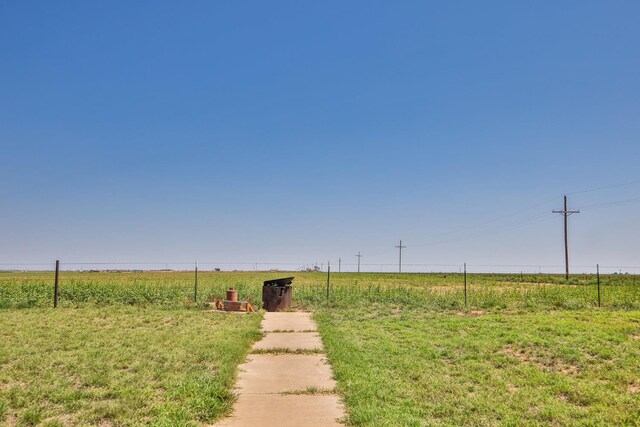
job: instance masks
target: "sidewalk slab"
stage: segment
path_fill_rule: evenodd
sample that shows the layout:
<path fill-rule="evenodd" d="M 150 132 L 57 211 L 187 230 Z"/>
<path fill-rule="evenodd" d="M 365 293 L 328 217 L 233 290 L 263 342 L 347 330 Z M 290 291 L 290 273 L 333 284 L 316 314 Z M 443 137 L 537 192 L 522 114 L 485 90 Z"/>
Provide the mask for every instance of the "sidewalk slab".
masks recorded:
<path fill-rule="evenodd" d="M 337 395 L 283 395 L 273 394 L 261 395 L 241 394 L 234 407 L 234 411 L 230 418 L 226 419 L 215 425 L 219 427 L 249 427 L 262 426 L 285 427 L 334 427 L 343 426 L 337 420 L 346 415 Z"/>
<path fill-rule="evenodd" d="M 252 347 L 253 350 L 265 350 L 282 349 L 291 351 L 302 350 L 322 350 L 323 348 L 322 342 L 319 334 L 315 332 L 292 332 L 290 333 L 267 333 L 262 340 L 255 343 Z"/>
<path fill-rule="evenodd" d="M 332 390 L 336 387 L 336 383 L 332 376 L 331 368 L 324 355 L 299 355 L 293 354 L 273 355 L 267 354 L 263 355 L 255 354 L 249 356 L 247 363 L 240 366 L 240 371 L 237 383 L 237 389 L 241 395 L 250 394 L 257 394 L 295 392 L 305 391 L 309 388 L 315 388 L 319 390 Z"/>
<path fill-rule="evenodd" d="M 317 325 L 313 320 L 310 313 L 302 312 L 267 312 L 264 316 L 261 326 L 263 331 L 269 332 L 278 331 L 291 331 L 296 332 L 313 331 L 317 331 Z"/>
<path fill-rule="evenodd" d="M 317 326 L 310 313 L 296 312 L 265 313 L 262 322 L 262 329 L 265 333 L 261 341 L 254 344 L 253 350 L 284 350 L 282 354 L 250 354 L 245 363 L 240 366 L 235 391 L 238 397 L 231 416 L 217 423 L 216 427 L 339 427 L 346 414 L 346 410 L 338 395 L 332 392 L 336 387 L 331 368 L 324 354 L 303 354 L 287 353 L 287 351 L 306 350 L 322 351 L 323 347 L 321 338 L 317 331 Z"/>

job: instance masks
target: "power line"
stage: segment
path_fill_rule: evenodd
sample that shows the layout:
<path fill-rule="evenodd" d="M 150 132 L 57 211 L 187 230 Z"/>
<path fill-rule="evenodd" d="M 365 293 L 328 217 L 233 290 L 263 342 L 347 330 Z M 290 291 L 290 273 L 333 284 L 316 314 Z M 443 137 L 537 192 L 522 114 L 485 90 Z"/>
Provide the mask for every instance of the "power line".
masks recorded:
<path fill-rule="evenodd" d="M 417 245 L 421 247 L 439 245 L 447 243 L 465 241 L 474 239 L 488 233 L 497 233 L 522 228 L 530 225 L 548 221 L 549 218 L 547 213 L 541 213 L 527 218 L 523 221 L 518 221 L 500 225 L 501 226 L 487 228 L 472 232 L 465 235 L 437 241 L 433 241 L 427 244 Z"/>
<path fill-rule="evenodd" d="M 573 192 L 567 193 L 568 195 L 580 194 L 599 191 L 628 186 L 639 184 L 640 184 L 640 180 L 636 181 L 634 181 L 623 183 L 610 185 L 606 186 L 598 187 L 590 189 Z"/>
<path fill-rule="evenodd" d="M 583 206 L 583 210 L 585 208 L 599 208 L 618 205 L 630 203 L 633 203 L 640 202 L 640 197 L 639 197 L 628 199 L 606 202 L 599 203 Z"/>
<path fill-rule="evenodd" d="M 467 240 L 471 238 L 475 235 L 486 233 L 513 227 L 519 228 L 519 224 L 501 224 L 496 227 L 484 227 L 484 226 L 513 217 L 520 213 L 548 203 L 554 199 L 549 199 L 515 210 L 510 213 L 498 216 L 476 224 L 463 227 L 456 230 L 433 234 L 427 237 L 431 239 L 435 238 L 439 240 L 424 244 L 413 245 L 412 247 L 417 247 L 429 246 L 461 240 Z M 598 187 L 567 193 L 568 195 L 588 193 L 640 184 L 640 180 L 621 183 Z M 583 207 L 604 207 L 616 204 L 631 203 L 640 202 L 640 198 L 631 199 L 586 206 Z M 529 221 L 526 217 L 523 221 L 528 221 L 522 225 L 529 225 L 540 221 Z M 456 236 L 456 234 L 464 233 L 468 231 L 472 231 L 464 236 Z M 480 232 L 472 230 L 480 228 Z M 546 217 L 547 214 L 542 214 L 541 217 Z M 538 219 L 533 217 L 532 220 Z"/>
<path fill-rule="evenodd" d="M 501 229 L 506 226 L 501 222 L 505 219 L 516 217 L 520 213 L 549 203 L 554 199 L 547 199 L 537 203 L 529 205 L 506 214 L 501 215 L 478 223 L 460 227 L 457 227 L 456 230 L 432 234 L 427 237 L 431 239 L 435 238 L 440 239 L 438 242 L 447 242 L 462 239 L 467 239 L 469 235 L 468 231 L 472 232 L 469 234 L 475 234 L 492 231 L 496 229 Z M 434 243 L 423 244 L 413 245 L 412 247 L 432 246 Z M 500 224 L 496 227 L 484 227 L 493 223 L 500 221 Z M 540 213 L 535 215 L 535 218 L 540 217 L 546 217 L 547 213 Z M 461 233 L 468 233 L 464 236 L 455 237 L 455 235 Z M 451 235 L 454 235 L 454 237 L 446 238 Z M 512 224 L 505 224 L 508 227 Z M 482 231 L 472 231 L 479 229 Z"/>

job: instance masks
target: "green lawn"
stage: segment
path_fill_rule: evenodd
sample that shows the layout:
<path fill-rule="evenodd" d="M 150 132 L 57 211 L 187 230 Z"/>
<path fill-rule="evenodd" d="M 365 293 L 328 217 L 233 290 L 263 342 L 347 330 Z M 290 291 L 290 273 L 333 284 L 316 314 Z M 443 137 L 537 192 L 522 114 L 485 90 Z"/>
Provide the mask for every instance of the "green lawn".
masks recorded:
<path fill-rule="evenodd" d="M 232 390 L 237 365 L 244 359 L 252 342 L 259 337 L 260 315 L 243 316 L 212 313 L 196 310 L 171 310 L 155 308 L 125 307 L 87 308 L 74 309 L 40 309 L 0 310 L 0 424 L 9 425 L 161 425 L 168 426 L 197 425 L 214 421 L 229 410 L 233 402 Z"/>
<path fill-rule="evenodd" d="M 576 311 L 500 313 L 477 313 L 425 312 L 412 308 L 378 306 L 358 309 L 320 309 L 315 316 L 349 412 L 349 424 L 358 426 L 495 425 L 525 426 L 548 425 L 640 425 L 640 312 L 606 311 Z"/>

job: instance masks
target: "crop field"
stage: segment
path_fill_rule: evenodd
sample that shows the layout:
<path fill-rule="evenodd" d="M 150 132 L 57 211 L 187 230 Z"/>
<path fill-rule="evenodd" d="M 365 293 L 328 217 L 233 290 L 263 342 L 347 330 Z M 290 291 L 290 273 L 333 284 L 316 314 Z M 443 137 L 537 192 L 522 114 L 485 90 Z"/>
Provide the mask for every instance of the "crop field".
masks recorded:
<path fill-rule="evenodd" d="M 566 283 L 561 276 L 533 275 L 467 275 L 467 307 L 462 274 L 332 274 L 328 293 L 326 273 L 242 272 L 200 272 L 198 279 L 198 302 L 194 302 L 194 272 L 61 272 L 59 309 L 52 309 L 53 272 L 0 272 L 0 425 L 207 425 L 229 413 L 234 399 L 232 390 L 237 366 L 245 357 L 252 342 L 260 337 L 259 326 L 261 315 L 241 316 L 205 312 L 203 302 L 223 295 L 228 286 L 238 289 L 240 298 L 260 303 L 261 281 L 293 275 L 295 307 L 314 312 L 348 412 L 347 424 L 361 426 L 492 425 L 640 425 L 640 285 L 632 275 L 610 275 L 601 277 L 601 308 L 598 304 L 596 276 L 575 276 Z"/>
<path fill-rule="evenodd" d="M 194 272 L 60 272 L 60 306 L 67 307 L 117 305 L 135 305 L 183 308 L 194 307 Z M 464 310 L 463 276 L 459 274 L 424 274 L 336 273 L 331 275 L 329 303 L 334 306 L 377 303 L 401 304 L 436 310 Z M 467 276 L 468 308 L 500 310 L 529 309 L 575 309 L 596 307 L 598 302 L 595 275 L 575 276 L 567 282 L 560 276 L 538 275 L 510 275 L 474 274 Z M 259 303 L 261 299 L 261 287 L 264 280 L 292 275 L 296 277 L 294 283 L 295 300 L 299 307 L 310 309 L 327 303 L 327 273 L 275 272 L 200 272 L 198 279 L 198 303 L 217 297 L 222 297 L 228 287 L 235 287 L 243 297 Z M 35 273 L 0 273 L 0 308 L 51 307 L 53 295 L 53 272 L 39 272 Z M 611 275 L 601 277 L 601 302 L 603 307 L 621 309 L 640 309 L 640 281 L 636 282 L 636 276 L 624 275 Z"/>

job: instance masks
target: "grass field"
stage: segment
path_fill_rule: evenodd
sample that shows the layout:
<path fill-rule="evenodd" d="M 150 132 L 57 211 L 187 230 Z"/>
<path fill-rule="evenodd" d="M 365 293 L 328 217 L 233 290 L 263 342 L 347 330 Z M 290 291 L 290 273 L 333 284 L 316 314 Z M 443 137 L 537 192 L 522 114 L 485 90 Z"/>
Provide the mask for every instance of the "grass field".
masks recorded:
<path fill-rule="evenodd" d="M 327 352 L 349 411 L 349 424 L 358 426 L 497 425 L 513 426 L 562 425 L 640 426 L 640 312 L 561 311 L 505 314 L 476 312 L 471 314 L 417 311 L 413 308 L 380 306 L 354 309 L 321 309 L 316 314 Z"/>
<path fill-rule="evenodd" d="M 602 308 L 598 308 L 595 276 L 576 276 L 567 282 L 560 276 L 532 275 L 468 275 L 468 307 L 464 303 L 461 274 L 332 274 L 329 300 L 325 273 L 205 272 L 199 275 L 198 304 L 193 301 L 193 272 L 62 272 L 60 278 L 60 309 L 52 310 L 53 273 L 0 273 L 0 423 L 28 425 L 204 425 L 227 413 L 233 400 L 232 389 L 236 366 L 246 356 L 250 343 L 258 337 L 259 316 L 226 316 L 203 312 L 202 301 L 223 295 L 227 287 L 237 287 L 240 297 L 259 302 L 263 280 L 295 274 L 294 297 L 296 307 L 314 312 L 349 412 L 349 424 L 361 426 L 484 425 L 640 425 L 640 286 L 633 275 L 603 276 L 601 286 Z"/>
<path fill-rule="evenodd" d="M 114 426 L 133 425 L 184 426 L 213 421 L 229 410 L 233 400 L 232 389 L 237 364 L 243 360 L 252 342 L 259 337 L 258 326 L 261 316 L 235 316 L 231 322 L 228 315 L 207 313 L 201 311 L 130 307 L 108 307 L 104 309 L 89 307 L 76 309 L 46 309 L 0 310 L 0 425 L 45 425 L 49 426 L 86 425 Z"/>

